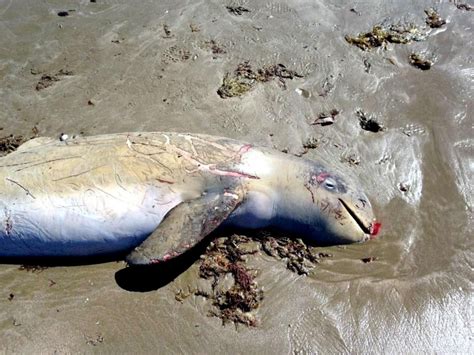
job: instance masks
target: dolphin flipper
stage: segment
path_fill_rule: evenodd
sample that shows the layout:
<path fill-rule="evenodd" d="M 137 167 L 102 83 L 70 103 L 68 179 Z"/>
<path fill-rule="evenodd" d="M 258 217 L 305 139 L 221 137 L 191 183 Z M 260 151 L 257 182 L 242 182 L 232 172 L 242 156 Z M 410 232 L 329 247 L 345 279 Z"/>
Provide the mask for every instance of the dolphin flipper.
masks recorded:
<path fill-rule="evenodd" d="M 171 210 L 153 233 L 126 257 L 126 261 L 131 265 L 142 265 L 153 264 L 168 260 L 181 254 L 195 245 L 214 230 L 232 213 L 242 200 L 242 196 L 239 194 L 227 193 L 210 193 L 199 198 L 183 202 Z"/>

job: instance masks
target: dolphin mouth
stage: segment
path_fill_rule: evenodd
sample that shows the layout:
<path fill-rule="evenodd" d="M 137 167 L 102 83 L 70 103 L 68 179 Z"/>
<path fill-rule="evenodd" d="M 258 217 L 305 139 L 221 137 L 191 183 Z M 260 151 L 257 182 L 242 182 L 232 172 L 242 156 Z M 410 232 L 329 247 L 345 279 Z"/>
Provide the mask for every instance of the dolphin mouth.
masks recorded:
<path fill-rule="evenodd" d="M 371 239 L 375 238 L 379 231 L 381 226 L 381 224 L 374 219 L 374 220 L 367 225 L 354 211 L 344 200 L 339 198 L 339 200 L 349 214 L 357 224 L 364 233 L 365 234 L 369 235 Z"/>

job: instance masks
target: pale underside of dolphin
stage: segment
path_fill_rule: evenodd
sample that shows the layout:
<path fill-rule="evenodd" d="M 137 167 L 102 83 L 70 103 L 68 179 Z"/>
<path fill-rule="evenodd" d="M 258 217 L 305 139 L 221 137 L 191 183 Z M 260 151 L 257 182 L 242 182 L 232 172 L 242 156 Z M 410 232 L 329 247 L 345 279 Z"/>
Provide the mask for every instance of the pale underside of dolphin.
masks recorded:
<path fill-rule="evenodd" d="M 157 132 L 80 137 L 64 141 L 51 138 L 39 138 L 31 140 L 0 160 L 0 257 L 40 257 L 93 256 L 131 252 L 126 260 L 133 264 L 146 264 L 160 262 L 179 255 L 193 246 L 218 227 L 223 226 L 255 229 L 270 227 L 285 230 L 318 243 L 331 244 L 365 241 L 377 233 L 379 224 L 375 222 L 369 199 L 353 184 L 322 164 L 230 139 L 205 135 Z"/>

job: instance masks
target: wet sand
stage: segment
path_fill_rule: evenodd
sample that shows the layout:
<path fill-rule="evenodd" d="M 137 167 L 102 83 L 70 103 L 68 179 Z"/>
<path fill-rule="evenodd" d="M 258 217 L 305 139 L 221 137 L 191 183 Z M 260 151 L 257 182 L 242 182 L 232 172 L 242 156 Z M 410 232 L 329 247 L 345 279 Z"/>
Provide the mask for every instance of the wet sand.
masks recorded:
<path fill-rule="evenodd" d="M 380 238 L 365 244 L 323 249 L 334 255 L 316 266 L 308 276 L 299 276 L 287 270 L 284 263 L 261 253 L 249 257 L 248 263 L 258 271 L 256 279 L 266 296 L 256 313 L 259 327 L 223 325 L 220 319 L 206 316 L 211 306 L 207 299 L 193 295 L 180 302 L 175 299 L 177 291 L 209 286 L 198 277 L 198 260 L 182 272 L 169 270 L 148 275 L 139 291 L 131 287 L 122 262 L 50 268 L 34 271 L 19 270 L 17 265 L 0 265 L 0 351 L 8 353 L 98 352 L 113 353 L 181 353 L 406 352 L 473 352 L 472 314 L 472 249 L 474 192 L 472 19 L 474 12 L 459 9 L 449 1 L 398 1 L 381 5 L 379 1 L 260 1 L 232 3 L 213 1 L 165 1 L 136 4 L 99 0 L 95 1 L 0 2 L 0 133 L 31 136 L 34 126 L 40 136 L 50 136 L 138 131 L 185 131 L 221 135 L 288 150 L 289 154 L 300 154 L 307 139 L 317 140 L 317 147 L 308 151 L 308 157 L 332 163 L 344 173 L 358 176 L 384 226 Z M 344 36 L 368 31 L 377 23 L 413 22 L 422 28 L 425 24 L 425 9 L 435 6 L 448 24 L 429 31 L 425 40 L 364 51 L 346 42 Z M 280 83 L 278 79 L 258 84 L 243 96 L 223 99 L 216 93 L 225 76 L 247 60 L 255 69 L 280 63 L 304 76 Z M 357 109 L 372 115 L 386 128 L 377 134 L 360 129 Z M 410 65 L 408 57 L 413 52 L 424 54 L 435 64 L 424 72 Z M 311 125 L 321 112 L 339 110 L 333 125 Z M 51 76 L 50 87 L 36 89 L 43 75 Z M 240 15 L 228 12 L 228 5 L 249 9 Z M 365 257 L 377 257 L 372 263 L 361 262 Z M 67 11 L 69 16 L 58 16 L 59 11 Z"/>

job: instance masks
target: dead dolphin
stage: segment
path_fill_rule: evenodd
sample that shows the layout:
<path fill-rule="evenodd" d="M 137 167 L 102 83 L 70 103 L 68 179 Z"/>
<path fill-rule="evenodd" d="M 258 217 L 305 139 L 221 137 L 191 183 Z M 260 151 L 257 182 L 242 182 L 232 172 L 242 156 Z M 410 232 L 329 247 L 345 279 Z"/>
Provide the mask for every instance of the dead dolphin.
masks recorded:
<path fill-rule="evenodd" d="M 257 147 L 231 139 L 198 134 L 187 134 L 154 132 L 147 133 L 113 134 L 70 139 L 65 141 L 49 138 L 37 138 L 27 142 L 14 152 L 0 159 L 0 257 L 88 256 L 130 252 L 126 260 L 131 264 L 147 264 L 160 262 L 179 255 L 196 244 L 219 226 L 258 228 L 272 227 L 284 230 L 319 243 L 334 244 L 366 241 L 377 234 L 380 224 L 375 221 L 371 205 L 366 195 L 335 172 L 321 164 L 262 147 Z"/>

